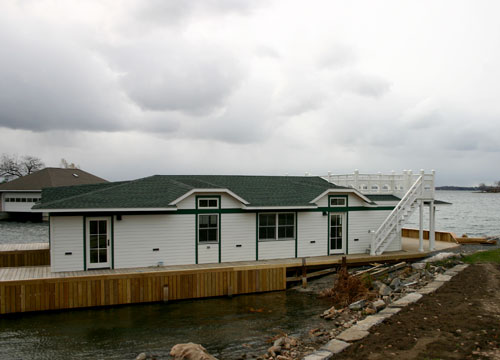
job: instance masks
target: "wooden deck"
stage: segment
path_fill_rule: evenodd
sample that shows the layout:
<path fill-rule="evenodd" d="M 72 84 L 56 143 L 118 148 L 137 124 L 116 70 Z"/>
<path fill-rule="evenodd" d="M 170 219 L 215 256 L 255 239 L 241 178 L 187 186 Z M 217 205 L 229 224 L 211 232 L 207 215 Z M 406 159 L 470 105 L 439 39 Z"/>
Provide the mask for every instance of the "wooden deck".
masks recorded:
<path fill-rule="evenodd" d="M 0 268 L 0 314 L 21 312 L 53 310 L 138 303 L 235 295 L 272 291 L 285 290 L 287 270 L 302 267 L 302 259 L 287 259 L 239 262 L 216 264 L 152 267 L 143 268 L 65 272 L 51 272 L 48 266 Z M 396 261 L 421 258 L 427 253 L 400 251 L 377 256 L 371 256 L 363 254 L 346 256 L 349 264 L 361 264 L 379 261 Z M 331 256 L 311 257 L 306 259 L 307 266 L 329 266 L 340 263 L 342 256 Z"/>
<path fill-rule="evenodd" d="M 48 243 L 28 243 L 26 244 L 0 244 L 0 268 L 7 267 L 35 266 L 44 265 L 50 265 L 50 252 Z"/>
<path fill-rule="evenodd" d="M 282 290 L 286 290 L 287 273 L 302 268 L 302 258 L 190 265 L 64 272 L 50 272 L 50 266 L 0 267 L 0 314 L 35 311 L 41 311 L 162 301 L 224 296 Z M 359 254 L 347 255 L 347 262 L 352 266 L 376 262 L 392 262 L 417 259 L 427 256 L 428 252 L 417 252 L 418 240 L 412 239 L 403 239 L 403 251 L 389 252 L 379 256 L 371 256 L 367 254 Z M 308 268 L 326 268 L 341 263 L 342 255 L 310 257 L 304 259 Z M 439 243 L 445 247 L 454 246 L 450 243 Z"/>

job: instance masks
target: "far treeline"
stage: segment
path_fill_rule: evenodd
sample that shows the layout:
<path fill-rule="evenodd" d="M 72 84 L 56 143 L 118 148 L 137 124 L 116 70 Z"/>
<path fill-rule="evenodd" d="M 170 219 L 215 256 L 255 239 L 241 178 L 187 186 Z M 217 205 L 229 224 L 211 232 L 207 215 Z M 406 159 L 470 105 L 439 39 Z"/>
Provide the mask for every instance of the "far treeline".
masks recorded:
<path fill-rule="evenodd" d="M 452 186 L 442 186 L 436 187 L 436 190 L 443 190 L 464 191 L 476 191 L 488 193 L 500 193 L 500 181 L 496 181 L 493 185 L 487 185 L 483 183 L 479 184 L 479 186 L 475 187 Z"/>

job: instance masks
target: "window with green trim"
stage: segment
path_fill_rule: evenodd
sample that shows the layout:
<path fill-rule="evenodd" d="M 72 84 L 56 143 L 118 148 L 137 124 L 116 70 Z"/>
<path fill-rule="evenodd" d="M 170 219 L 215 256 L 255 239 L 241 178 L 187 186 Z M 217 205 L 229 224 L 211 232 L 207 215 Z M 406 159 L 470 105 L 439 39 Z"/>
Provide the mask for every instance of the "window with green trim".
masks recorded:
<path fill-rule="evenodd" d="M 219 239 L 218 235 L 219 229 L 219 223 L 218 219 L 219 215 L 217 214 L 199 214 L 198 217 L 198 243 L 217 243 Z"/>
<path fill-rule="evenodd" d="M 263 213 L 259 215 L 259 241 L 284 240 L 290 240 L 295 239 L 295 213 Z"/>
<path fill-rule="evenodd" d="M 346 198 L 344 197 L 331 197 L 330 200 L 330 207 L 345 207 L 346 205 Z"/>
<path fill-rule="evenodd" d="M 217 209 L 218 207 L 218 198 L 199 198 L 198 201 L 198 208 L 203 209 Z"/>

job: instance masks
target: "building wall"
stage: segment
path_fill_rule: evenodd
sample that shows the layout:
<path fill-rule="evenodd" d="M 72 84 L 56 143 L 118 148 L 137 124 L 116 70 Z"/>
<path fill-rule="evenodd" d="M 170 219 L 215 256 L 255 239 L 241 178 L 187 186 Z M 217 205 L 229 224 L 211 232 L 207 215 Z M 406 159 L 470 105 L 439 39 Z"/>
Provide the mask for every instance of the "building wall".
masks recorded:
<path fill-rule="evenodd" d="M 6 192 L 2 194 L 2 203 L 0 211 L 9 212 L 31 212 L 31 207 L 36 203 L 32 199 L 34 198 L 39 199 L 41 196 L 41 192 Z M 9 199 L 14 199 L 18 200 L 20 199 L 25 200 L 24 202 L 16 201 L 17 202 L 6 201 L 7 197 Z"/>
<path fill-rule="evenodd" d="M 253 260 L 257 258 L 257 247 L 259 260 L 289 258 L 300 257 L 328 255 L 328 218 L 321 211 L 297 212 L 297 251 L 295 240 L 261 241 L 257 242 L 257 213 L 220 213 L 220 244 L 196 244 L 196 214 L 123 215 L 121 220 L 114 218 L 113 229 L 114 268 L 122 268 L 156 266 L 160 264 L 167 265 L 195 264 L 198 252 L 198 263 L 213 263 L 222 262 Z M 51 260 L 53 271 L 66 271 L 83 270 L 83 216 L 51 216 Z M 348 216 L 348 254 L 365 253 L 371 242 L 371 236 L 367 230 L 376 230 L 390 212 L 385 210 L 368 210 L 366 211 L 349 211 Z M 401 241 L 395 241 L 386 251 L 401 250 Z M 64 254 L 71 251 L 71 255 Z"/>
<path fill-rule="evenodd" d="M 191 264 L 195 263 L 195 215 L 123 215 L 121 221 L 114 220 L 114 256 L 115 268 L 155 266 L 161 263 L 168 265 Z M 157 252 L 152 249 L 159 249 Z"/>
<path fill-rule="evenodd" d="M 221 238 L 221 259 L 223 262 L 230 261 L 248 261 L 256 259 L 256 213 L 238 213 L 236 214 L 222 214 L 221 223 L 222 227 Z"/>
<path fill-rule="evenodd" d="M 327 255 L 328 245 L 328 216 L 324 216 L 322 212 L 298 212 L 298 257 L 317 256 Z"/>
<path fill-rule="evenodd" d="M 378 228 L 390 213 L 390 210 L 379 210 L 375 211 L 353 211 L 349 212 L 348 226 L 349 248 L 348 250 L 349 254 L 362 253 L 366 253 L 371 243 L 371 234 L 367 231 L 372 230 L 377 230 Z M 385 251 L 396 251 L 401 250 L 401 239 L 394 241 Z"/>
<path fill-rule="evenodd" d="M 259 241 L 258 247 L 259 251 L 258 259 L 261 260 L 270 259 L 293 258 L 295 257 L 295 240 L 279 240 L 275 241 Z"/>
<path fill-rule="evenodd" d="M 51 263 L 51 270 L 55 272 L 60 271 L 74 271 L 83 270 L 83 216 L 54 216 L 50 218 L 50 241 Z"/>

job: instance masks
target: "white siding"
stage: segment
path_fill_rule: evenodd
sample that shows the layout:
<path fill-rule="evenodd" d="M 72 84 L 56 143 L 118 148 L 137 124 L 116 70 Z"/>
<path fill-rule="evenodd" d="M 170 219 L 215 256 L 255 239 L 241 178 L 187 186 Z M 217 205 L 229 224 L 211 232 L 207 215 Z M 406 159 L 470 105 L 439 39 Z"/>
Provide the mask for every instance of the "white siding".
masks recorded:
<path fill-rule="evenodd" d="M 66 271 L 76 271 L 84 269 L 83 248 L 83 216 L 52 216 L 50 219 L 50 240 L 51 270 L 55 272 Z M 66 255 L 66 253 L 71 253 L 71 255 Z"/>
<path fill-rule="evenodd" d="M 207 244 L 199 244 L 198 247 L 198 262 L 199 264 L 210 263 L 218 263 L 219 255 L 219 244 L 217 243 L 211 243 Z"/>
<path fill-rule="evenodd" d="M 5 193 L 2 197 L 3 204 L 2 211 L 9 212 L 31 212 L 32 205 L 33 207 L 35 203 L 30 200 L 36 198 L 41 198 L 41 192 L 29 192 L 25 193 L 19 192 L 11 192 L 9 193 Z M 6 202 L 4 198 L 19 199 L 31 199 L 27 202 Z"/>
<path fill-rule="evenodd" d="M 348 205 L 349 207 L 360 206 L 365 206 L 366 204 L 363 200 L 356 195 L 349 193 L 348 196 Z M 341 195 L 345 195 L 347 194 L 335 193 L 329 193 L 324 196 L 317 201 L 316 202 L 319 208 L 320 207 L 327 207 L 329 206 L 328 201 L 329 196 Z"/>
<path fill-rule="evenodd" d="M 221 254 L 223 262 L 235 261 L 247 261 L 256 259 L 256 214 L 252 213 L 248 214 L 244 213 L 238 213 L 236 214 L 222 214 L 221 223 L 222 230 L 221 234 L 222 254 Z"/>
<path fill-rule="evenodd" d="M 328 243 L 328 216 L 323 216 L 322 212 L 298 212 L 298 257 L 317 256 L 327 255 Z"/>
<path fill-rule="evenodd" d="M 221 195 L 221 208 L 241 208 L 242 204 L 237 200 L 231 196 L 225 193 L 214 193 L 210 194 L 204 193 L 196 193 L 198 194 L 193 194 L 188 197 L 180 202 L 176 205 L 178 209 L 196 209 L 196 196 L 208 196 L 212 195 L 217 196 Z"/>
<path fill-rule="evenodd" d="M 295 258 L 295 240 L 278 240 L 276 241 L 263 241 L 259 242 L 258 246 L 259 250 L 259 260 L 271 259 L 290 258 Z"/>
<path fill-rule="evenodd" d="M 166 265 L 195 264 L 195 215 L 124 215 L 121 221 L 114 220 L 114 252 L 115 268 L 154 266 L 161 262 Z M 152 251 L 157 247 L 160 251 Z"/>
<path fill-rule="evenodd" d="M 371 243 L 371 234 L 368 233 L 369 230 L 377 230 L 378 228 L 390 213 L 392 211 L 386 210 L 374 210 L 370 211 L 355 211 L 349 212 L 349 218 L 348 223 L 349 248 L 348 250 L 349 254 L 360 253 L 365 253 L 370 245 Z M 386 251 L 396 251 L 401 250 L 401 240 L 395 240 Z M 353 240 L 358 239 L 358 242 Z"/>

